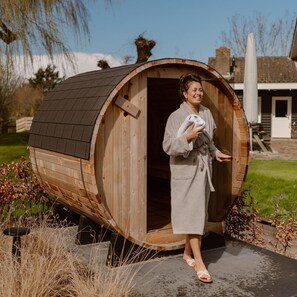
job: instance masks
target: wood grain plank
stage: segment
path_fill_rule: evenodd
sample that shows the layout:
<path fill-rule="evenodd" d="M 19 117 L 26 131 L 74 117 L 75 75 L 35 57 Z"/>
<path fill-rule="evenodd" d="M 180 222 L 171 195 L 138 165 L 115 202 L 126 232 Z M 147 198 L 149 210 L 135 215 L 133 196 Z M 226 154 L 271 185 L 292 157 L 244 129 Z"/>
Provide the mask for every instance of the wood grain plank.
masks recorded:
<path fill-rule="evenodd" d="M 121 176 L 123 159 L 122 154 L 122 139 L 121 134 L 122 125 L 121 118 L 122 110 L 113 105 L 112 107 L 113 117 L 112 140 L 112 166 L 111 164 L 112 170 L 112 181 L 113 185 L 112 204 L 113 205 L 112 210 L 113 217 L 117 224 L 120 224 L 121 220 L 122 212 L 121 204 L 122 194 L 122 174 Z"/>
<path fill-rule="evenodd" d="M 117 106 L 135 118 L 137 118 L 140 112 L 139 108 L 138 108 L 130 102 L 124 98 L 125 97 L 118 95 L 114 103 L 115 103 L 116 107 Z"/>
<path fill-rule="evenodd" d="M 130 226 L 130 179 L 132 178 L 130 170 L 131 151 L 130 148 L 130 129 L 131 117 L 126 115 L 125 113 L 121 113 L 121 127 L 122 127 L 120 136 L 122 140 L 121 144 L 122 158 L 121 174 L 122 178 L 120 205 L 122 213 L 121 216 L 121 220 L 120 225 L 122 230 L 124 234 L 129 234 Z M 130 84 L 127 84 L 121 89 L 120 94 L 123 97 L 127 95 L 129 100 L 129 94 Z"/>

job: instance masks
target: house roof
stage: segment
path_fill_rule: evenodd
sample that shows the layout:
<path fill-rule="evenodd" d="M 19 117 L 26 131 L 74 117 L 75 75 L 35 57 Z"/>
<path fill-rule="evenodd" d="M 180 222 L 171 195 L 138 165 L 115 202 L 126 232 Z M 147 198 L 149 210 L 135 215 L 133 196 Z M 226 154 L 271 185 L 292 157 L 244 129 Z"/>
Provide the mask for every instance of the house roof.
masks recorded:
<path fill-rule="evenodd" d="M 133 64 L 131 65 L 123 66 L 83 73 L 69 78 L 58 85 L 51 91 L 46 96 L 40 106 L 33 120 L 30 132 L 29 145 L 35 147 L 57 152 L 85 159 L 89 159 L 90 149 L 90 144 L 95 123 L 102 107 L 111 92 L 125 76 L 142 64 Z"/>
<path fill-rule="evenodd" d="M 258 83 L 282 83 L 297 82 L 297 70 L 295 62 L 288 57 L 282 56 L 272 56 L 268 57 L 257 57 L 258 79 Z M 244 69 L 245 59 L 242 57 L 235 57 L 235 70 L 234 77 L 232 82 L 237 83 L 243 83 L 244 79 Z M 220 69 L 217 69 L 216 64 L 216 58 L 211 57 L 213 58 L 209 58 L 208 64 L 215 69 L 220 72 Z M 220 73 L 224 76 L 228 73 Z"/>

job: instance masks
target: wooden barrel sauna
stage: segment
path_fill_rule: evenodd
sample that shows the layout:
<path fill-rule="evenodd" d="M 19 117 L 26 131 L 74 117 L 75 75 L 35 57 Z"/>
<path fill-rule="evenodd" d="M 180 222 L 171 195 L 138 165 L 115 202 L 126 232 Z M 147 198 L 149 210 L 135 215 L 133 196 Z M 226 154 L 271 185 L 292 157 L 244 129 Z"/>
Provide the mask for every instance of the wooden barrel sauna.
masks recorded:
<path fill-rule="evenodd" d="M 171 250 L 181 248 L 184 243 L 184 235 L 173 235 L 170 220 L 170 180 L 169 157 L 162 151 L 162 142 L 165 125 L 169 114 L 180 106 L 178 87 L 179 76 L 186 73 L 195 73 L 201 77 L 204 90 L 204 105 L 210 108 L 217 125 L 215 140 L 217 147 L 233 156 L 232 162 L 222 164 L 214 161 L 213 182 L 216 191 L 212 194 L 209 206 L 209 221 L 214 222 L 222 221 L 240 193 L 246 176 L 248 160 L 248 127 L 242 107 L 232 88 L 222 76 L 208 65 L 197 61 L 182 59 L 161 59 L 144 63 L 129 65 L 84 73 L 68 78 L 47 94 L 33 120 L 29 141 L 30 156 L 34 171 L 50 193 L 56 196 L 63 205 L 122 235 L 129 240 L 147 248 L 157 250 Z"/>

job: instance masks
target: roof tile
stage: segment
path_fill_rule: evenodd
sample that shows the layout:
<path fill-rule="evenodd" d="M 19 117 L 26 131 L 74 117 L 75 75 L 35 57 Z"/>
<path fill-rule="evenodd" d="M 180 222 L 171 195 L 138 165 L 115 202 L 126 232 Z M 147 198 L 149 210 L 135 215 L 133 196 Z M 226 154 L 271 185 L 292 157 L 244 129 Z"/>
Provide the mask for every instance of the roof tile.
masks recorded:
<path fill-rule="evenodd" d="M 90 143 L 84 142 L 76 142 L 75 151 L 75 155 L 77 156 L 81 156 L 82 158 L 82 156 L 86 157 L 86 155 L 85 155 L 90 149 Z"/>
<path fill-rule="evenodd" d="M 64 125 L 63 127 L 62 134 L 62 138 L 68 139 L 72 139 L 72 134 L 74 126 L 72 125 Z"/>
<path fill-rule="evenodd" d="M 60 138 L 61 138 L 63 133 L 63 129 L 64 125 L 58 124 L 56 124 L 55 127 L 55 137 Z"/>
<path fill-rule="evenodd" d="M 65 110 L 60 110 L 56 112 L 54 120 L 55 123 L 63 123 L 64 116 L 65 114 Z"/>
<path fill-rule="evenodd" d="M 92 126 L 86 126 L 82 127 L 84 128 L 82 136 L 82 139 L 81 140 L 85 142 L 90 142 L 92 137 L 94 127 Z"/>
<path fill-rule="evenodd" d="M 74 155 L 75 156 L 76 145 L 76 141 L 69 139 L 68 140 L 67 138 L 66 143 L 65 151 L 69 152 L 70 155 Z"/>
<path fill-rule="evenodd" d="M 75 125 L 77 126 L 74 126 L 73 130 L 72 137 L 74 140 L 78 140 L 81 141 L 83 137 L 84 127 L 85 126 L 81 126 Z"/>
<path fill-rule="evenodd" d="M 55 136 L 55 130 L 56 124 L 49 123 L 47 126 L 47 128 L 46 135 L 51 136 L 49 137 Z"/>
<path fill-rule="evenodd" d="M 66 151 L 66 144 L 67 140 L 62 138 L 59 138 L 57 141 L 57 152 L 61 153 L 65 153 Z"/>

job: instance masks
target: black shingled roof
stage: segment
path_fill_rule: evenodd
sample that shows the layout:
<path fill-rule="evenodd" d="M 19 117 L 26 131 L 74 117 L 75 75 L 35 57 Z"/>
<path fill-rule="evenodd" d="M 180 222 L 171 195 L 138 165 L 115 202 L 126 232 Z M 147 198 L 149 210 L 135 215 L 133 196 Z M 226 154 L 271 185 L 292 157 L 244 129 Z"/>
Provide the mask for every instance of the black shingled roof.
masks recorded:
<path fill-rule="evenodd" d="M 135 64 L 84 73 L 71 77 L 62 82 L 46 95 L 35 116 L 30 130 L 29 145 L 30 146 L 52 151 L 85 159 L 89 159 L 90 155 L 90 148 L 91 140 L 95 123 L 102 107 L 109 95 L 118 83 L 141 64 Z"/>

